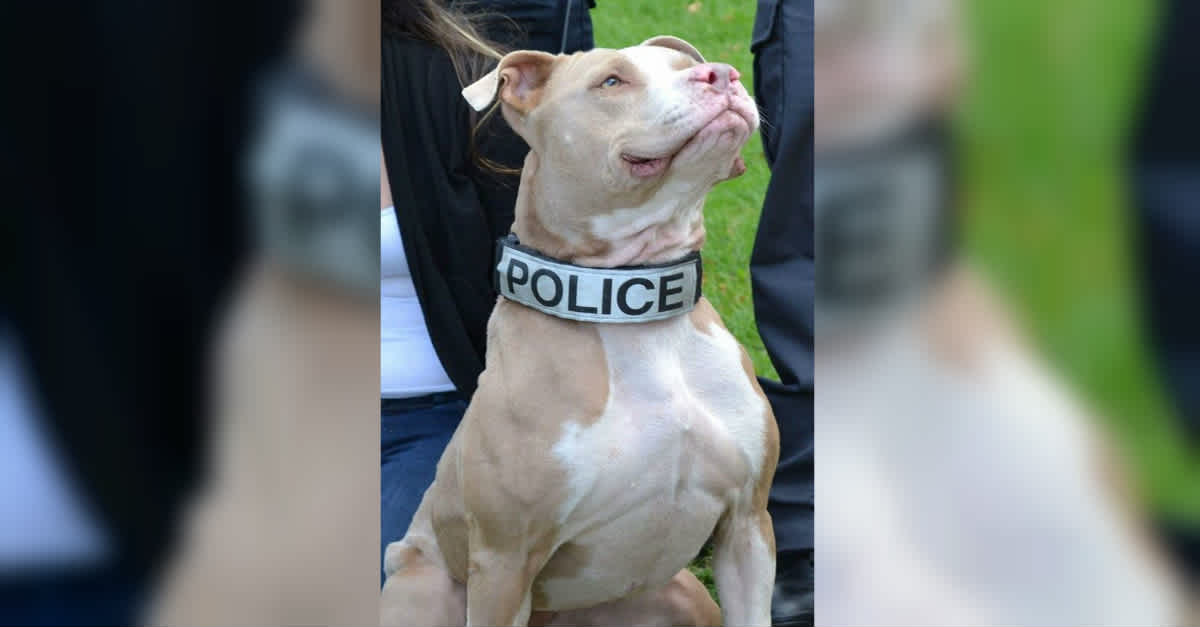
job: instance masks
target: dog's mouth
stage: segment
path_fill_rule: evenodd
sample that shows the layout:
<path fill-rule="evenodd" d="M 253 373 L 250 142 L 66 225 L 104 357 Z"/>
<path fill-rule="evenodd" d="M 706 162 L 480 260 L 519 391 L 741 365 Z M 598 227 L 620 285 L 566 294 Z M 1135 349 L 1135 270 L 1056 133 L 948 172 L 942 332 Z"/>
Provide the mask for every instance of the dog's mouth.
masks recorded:
<path fill-rule="evenodd" d="M 745 119 L 741 113 L 732 106 L 716 114 L 702 124 L 677 147 L 665 154 L 658 156 L 644 156 L 631 153 L 621 153 L 622 160 L 628 164 L 634 176 L 640 178 L 651 178 L 663 174 L 669 167 L 673 159 L 695 141 L 698 136 L 711 125 L 718 122 L 725 114 L 732 112 Z"/>
<path fill-rule="evenodd" d="M 630 165 L 633 175 L 640 178 L 647 178 L 659 175 L 665 171 L 669 165 L 671 160 L 678 151 L 676 151 L 667 156 L 654 158 L 650 157 L 639 157 L 626 153 L 621 155 L 622 159 Z"/>

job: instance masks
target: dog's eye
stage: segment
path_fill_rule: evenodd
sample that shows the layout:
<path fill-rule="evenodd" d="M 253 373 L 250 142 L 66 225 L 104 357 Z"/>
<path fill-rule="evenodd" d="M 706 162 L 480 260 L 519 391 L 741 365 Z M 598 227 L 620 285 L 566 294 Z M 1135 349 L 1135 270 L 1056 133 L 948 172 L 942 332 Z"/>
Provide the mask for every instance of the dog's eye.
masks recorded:
<path fill-rule="evenodd" d="M 624 83 L 620 78 L 615 75 L 612 75 L 605 79 L 601 86 L 610 88 L 612 87 L 616 87 Z"/>

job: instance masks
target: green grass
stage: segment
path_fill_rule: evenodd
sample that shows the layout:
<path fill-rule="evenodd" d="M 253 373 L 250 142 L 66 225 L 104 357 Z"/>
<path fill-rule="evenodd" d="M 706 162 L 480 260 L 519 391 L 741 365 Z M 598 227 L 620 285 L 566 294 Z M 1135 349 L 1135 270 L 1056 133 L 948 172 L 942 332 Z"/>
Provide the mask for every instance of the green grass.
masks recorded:
<path fill-rule="evenodd" d="M 1129 247 L 1129 211 L 1122 182 L 1120 148 L 1133 113 L 1154 10 L 1150 3 L 1126 0 L 975 0 L 967 4 L 969 38 L 973 49 L 974 70 L 959 120 L 965 149 L 965 241 L 969 256 L 1011 304 L 1051 364 L 1106 423 L 1130 461 L 1135 481 L 1155 509 L 1200 523 L 1200 460 L 1184 449 L 1143 344 L 1135 298 L 1134 260 Z M 759 373 L 775 376 L 755 329 L 747 268 L 769 173 L 757 134 L 744 150 L 748 173 L 713 190 L 706 207 L 705 292 L 736 337 L 747 347 Z M 756 3 L 746 0 L 602 0 L 592 14 L 598 47 L 624 47 L 658 34 L 675 34 L 693 43 L 707 58 L 734 64 L 751 86 L 753 65 L 749 45 Z M 707 553 L 693 564 L 693 571 L 711 587 L 711 565 Z"/>
<path fill-rule="evenodd" d="M 967 5 L 975 69 L 960 120 L 966 160 L 966 242 L 971 257 L 1012 304 L 1047 359 L 1110 428 L 1113 438 L 1128 458 L 1138 486 L 1154 509 L 1200 523 L 1200 460 L 1186 450 L 1150 362 L 1140 326 L 1137 298 L 1136 258 L 1131 249 L 1131 208 L 1126 200 L 1122 152 L 1135 111 L 1155 15 L 1152 3 L 1123 0 L 1006 0 L 1002 2 L 978 0 Z"/>
<path fill-rule="evenodd" d="M 748 171 L 741 177 L 718 185 L 709 196 L 706 207 L 707 242 L 704 251 L 704 294 L 714 305 L 733 334 L 746 346 L 758 373 L 776 377 L 755 327 L 748 270 L 749 260 L 763 199 L 770 174 L 763 155 L 761 139 L 756 133 L 743 151 Z M 633 45 L 657 35 L 677 35 L 696 46 L 707 59 L 729 63 L 743 73 L 742 83 L 751 86 L 753 62 L 749 47 L 756 3 L 745 0 L 710 0 L 699 2 L 632 0 L 600 0 L 592 13 L 597 47 L 619 48 Z"/>

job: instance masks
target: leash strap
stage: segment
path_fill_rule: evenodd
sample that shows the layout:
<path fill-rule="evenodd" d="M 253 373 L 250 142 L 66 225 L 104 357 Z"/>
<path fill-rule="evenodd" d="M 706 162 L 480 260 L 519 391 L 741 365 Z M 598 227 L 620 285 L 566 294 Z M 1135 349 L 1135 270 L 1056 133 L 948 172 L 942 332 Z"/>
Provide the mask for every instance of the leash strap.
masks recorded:
<path fill-rule="evenodd" d="M 567 263 L 548 257 L 520 244 L 516 236 L 511 234 L 498 240 L 493 284 L 499 295 L 547 314 L 570 320 L 605 323 L 635 323 L 666 319 L 691 312 L 701 295 L 702 263 L 700 254 L 696 251 L 677 261 L 661 264 L 612 268 L 594 268 Z"/>

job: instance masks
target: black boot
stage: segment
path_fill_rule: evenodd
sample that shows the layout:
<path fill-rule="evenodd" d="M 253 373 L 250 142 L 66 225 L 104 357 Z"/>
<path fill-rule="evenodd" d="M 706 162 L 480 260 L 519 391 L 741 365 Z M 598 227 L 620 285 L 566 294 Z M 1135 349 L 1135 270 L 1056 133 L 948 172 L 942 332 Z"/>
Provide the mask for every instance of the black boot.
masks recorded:
<path fill-rule="evenodd" d="M 805 626 L 812 627 L 814 623 L 814 570 L 813 551 L 784 551 L 777 555 L 776 577 L 772 602 L 772 625 L 779 627 Z"/>
<path fill-rule="evenodd" d="M 1200 585 L 1200 527 L 1173 520 L 1163 520 L 1158 523 L 1159 531 L 1172 561 L 1176 565 L 1190 585 Z"/>

